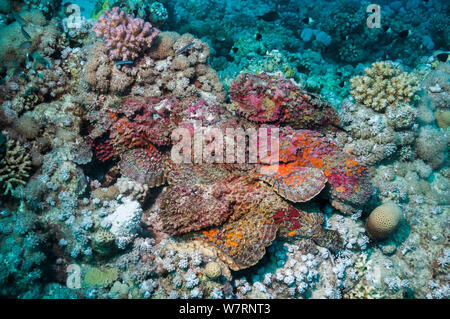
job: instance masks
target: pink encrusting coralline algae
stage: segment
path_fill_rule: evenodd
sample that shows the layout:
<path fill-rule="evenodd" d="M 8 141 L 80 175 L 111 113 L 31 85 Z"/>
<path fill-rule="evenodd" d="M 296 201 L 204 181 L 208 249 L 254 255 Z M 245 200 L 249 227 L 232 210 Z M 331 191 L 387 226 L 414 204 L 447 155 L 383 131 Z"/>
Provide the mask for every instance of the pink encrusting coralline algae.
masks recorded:
<path fill-rule="evenodd" d="M 159 30 L 153 27 L 151 23 L 145 21 L 139 18 L 135 18 L 116 7 L 114 7 L 111 11 L 105 10 L 104 15 L 101 15 L 95 24 L 93 30 L 98 37 L 103 37 L 109 50 L 110 58 L 114 60 L 123 60 L 121 61 L 135 60 L 141 52 L 149 48 L 156 37 L 159 33 Z"/>

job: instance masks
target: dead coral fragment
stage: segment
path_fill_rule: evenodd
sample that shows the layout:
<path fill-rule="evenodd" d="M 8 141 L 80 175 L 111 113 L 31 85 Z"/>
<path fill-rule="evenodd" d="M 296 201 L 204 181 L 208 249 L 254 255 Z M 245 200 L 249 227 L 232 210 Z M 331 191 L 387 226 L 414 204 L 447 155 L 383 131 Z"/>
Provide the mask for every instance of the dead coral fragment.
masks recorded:
<path fill-rule="evenodd" d="M 31 160 L 30 156 L 22 146 L 17 141 L 7 138 L 6 145 L 6 150 L 0 161 L 0 188 L 5 191 L 2 193 L 5 195 L 12 192 L 15 187 L 19 185 L 26 185 L 26 180 L 30 177 L 29 172 L 31 169 Z"/>
<path fill-rule="evenodd" d="M 385 62 L 377 62 L 372 64 L 372 68 L 365 68 L 365 76 L 358 76 L 354 77 L 350 80 L 351 84 L 351 93 L 355 100 L 377 111 L 383 111 L 389 105 L 395 105 L 402 102 L 407 103 L 411 100 L 418 89 L 417 85 L 417 79 L 405 72 L 401 73 L 399 69 L 393 67 L 391 63 Z"/>

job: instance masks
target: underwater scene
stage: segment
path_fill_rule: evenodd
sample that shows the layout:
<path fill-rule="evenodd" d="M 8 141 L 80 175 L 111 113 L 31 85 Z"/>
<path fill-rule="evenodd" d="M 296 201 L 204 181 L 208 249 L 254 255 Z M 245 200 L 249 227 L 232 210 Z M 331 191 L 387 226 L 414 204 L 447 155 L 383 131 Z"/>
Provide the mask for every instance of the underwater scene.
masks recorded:
<path fill-rule="evenodd" d="M 450 0 L 334 0 L 0 0 L 0 299 L 450 299 L 450 171 L 448 154 L 450 137 Z"/>

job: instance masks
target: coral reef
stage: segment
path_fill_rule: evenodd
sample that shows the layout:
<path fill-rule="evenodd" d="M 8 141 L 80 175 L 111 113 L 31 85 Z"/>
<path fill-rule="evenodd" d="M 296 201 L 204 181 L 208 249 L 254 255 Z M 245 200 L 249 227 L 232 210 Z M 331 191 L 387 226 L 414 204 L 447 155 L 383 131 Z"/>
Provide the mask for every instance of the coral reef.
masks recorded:
<path fill-rule="evenodd" d="M 209 56 L 209 48 L 207 44 L 188 34 L 181 35 L 171 32 L 162 32 L 156 39 L 147 56 L 143 57 L 132 64 L 116 65 L 109 59 L 106 45 L 101 42 L 94 43 L 88 54 L 88 58 L 83 73 L 83 79 L 94 89 L 101 92 L 118 92 L 122 94 L 130 92 L 137 96 L 150 97 L 156 97 L 167 91 L 172 92 L 172 97 L 184 99 L 198 94 L 208 102 L 216 103 L 224 101 L 225 93 L 216 73 L 206 62 Z M 177 55 L 175 53 L 189 45 L 189 49 Z"/>
<path fill-rule="evenodd" d="M 437 0 L 381 0 L 382 16 L 380 27 L 370 28 L 366 3 L 353 0 L 312 1 L 108 0 L 86 1 L 0 0 L 0 236 L 0 296 L 4 298 L 169 299 L 338 298 L 450 298 L 449 277 L 448 221 L 450 193 L 450 171 L 448 165 L 449 90 L 448 23 L 449 3 Z"/>
<path fill-rule="evenodd" d="M 358 103 L 354 103 L 347 99 L 342 102 L 339 114 L 340 118 L 345 128 L 351 135 L 351 139 L 342 136 L 341 142 L 345 144 L 344 148 L 362 162 L 369 165 L 373 165 L 394 158 L 398 158 L 403 161 L 410 160 L 413 156 L 412 152 L 418 133 L 419 128 L 417 123 L 418 111 L 413 107 L 406 104 L 400 104 L 396 106 L 388 106 L 384 113 L 380 113 L 375 111 L 370 108 Z"/>
<path fill-rule="evenodd" d="M 1 243 L 0 254 L 2 257 L 0 264 L 0 295 L 4 298 L 11 296 L 18 296 L 22 298 L 38 298 L 42 290 L 46 256 L 43 245 L 46 236 L 39 232 L 39 223 L 36 216 L 22 201 L 17 209 L 10 211 L 2 211 L 0 223 L 0 239 Z M 15 283 L 12 285 L 8 284 L 11 282 Z"/>
<path fill-rule="evenodd" d="M 389 105 L 395 105 L 398 103 L 409 103 L 418 89 L 416 86 L 417 81 L 414 77 L 409 75 L 405 72 L 401 73 L 389 63 L 385 62 L 377 62 L 372 64 L 373 67 L 364 69 L 365 76 L 357 76 L 351 79 L 351 93 L 355 100 L 377 111 L 383 111 Z"/>
<path fill-rule="evenodd" d="M 151 23 L 142 21 L 142 19 L 134 18 L 130 15 L 126 15 L 124 11 L 121 11 L 119 7 L 114 7 L 111 11 L 107 10 L 100 16 L 93 29 L 97 36 L 101 37 L 105 40 L 110 59 L 114 60 L 127 61 L 137 59 L 142 52 L 151 47 L 152 43 L 160 31 L 152 27 Z"/>

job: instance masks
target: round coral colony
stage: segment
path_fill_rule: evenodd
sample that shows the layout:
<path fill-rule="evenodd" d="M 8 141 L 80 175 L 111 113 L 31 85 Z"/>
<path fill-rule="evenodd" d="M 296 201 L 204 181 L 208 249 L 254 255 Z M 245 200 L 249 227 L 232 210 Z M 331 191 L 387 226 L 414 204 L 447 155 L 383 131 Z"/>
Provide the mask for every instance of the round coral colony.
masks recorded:
<path fill-rule="evenodd" d="M 401 222 L 402 216 L 402 210 L 396 203 L 392 202 L 388 202 L 379 206 L 372 211 L 368 218 L 366 222 L 366 230 L 369 236 L 373 239 L 378 240 L 382 240 L 386 239 L 392 235 L 396 231 L 399 226 Z"/>

